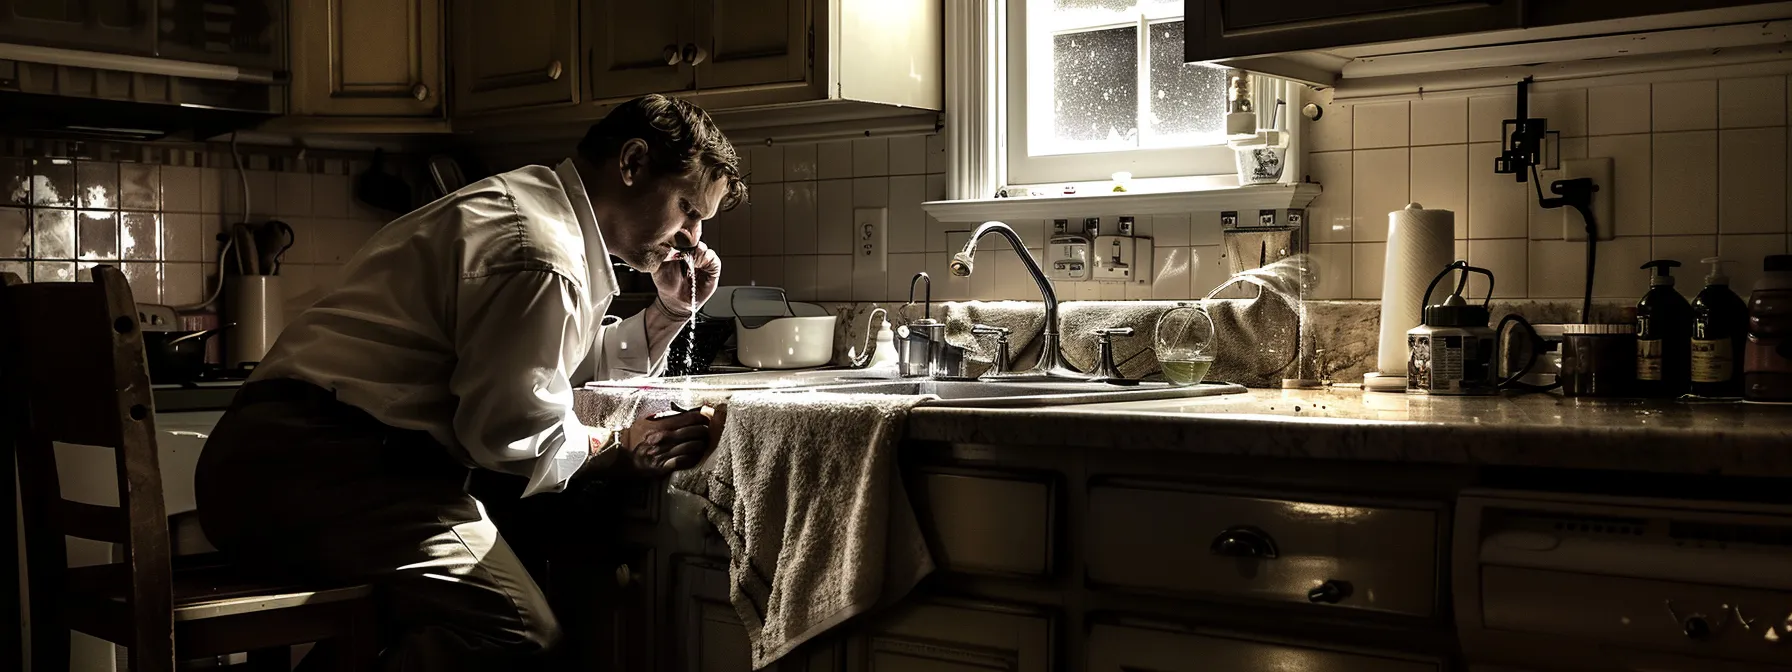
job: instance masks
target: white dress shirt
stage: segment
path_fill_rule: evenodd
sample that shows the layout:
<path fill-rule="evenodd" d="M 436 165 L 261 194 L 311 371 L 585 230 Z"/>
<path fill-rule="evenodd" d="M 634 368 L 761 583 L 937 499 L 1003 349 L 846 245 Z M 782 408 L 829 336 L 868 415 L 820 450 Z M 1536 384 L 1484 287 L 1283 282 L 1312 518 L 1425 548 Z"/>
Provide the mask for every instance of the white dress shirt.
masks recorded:
<path fill-rule="evenodd" d="M 641 314 L 605 326 L 603 316 L 619 290 L 581 178 L 568 160 L 555 168 L 530 166 L 479 181 L 387 224 L 344 266 L 342 282 L 287 326 L 250 380 L 293 378 L 335 391 L 338 399 L 393 427 L 427 431 L 461 463 L 529 477 L 525 495 L 560 490 L 589 456 L 589 431 L 573 414 L 571 389 L 593 379 L 615 379 L 657 374 L 664 366 L 664 345 L 651 349 Z"/>

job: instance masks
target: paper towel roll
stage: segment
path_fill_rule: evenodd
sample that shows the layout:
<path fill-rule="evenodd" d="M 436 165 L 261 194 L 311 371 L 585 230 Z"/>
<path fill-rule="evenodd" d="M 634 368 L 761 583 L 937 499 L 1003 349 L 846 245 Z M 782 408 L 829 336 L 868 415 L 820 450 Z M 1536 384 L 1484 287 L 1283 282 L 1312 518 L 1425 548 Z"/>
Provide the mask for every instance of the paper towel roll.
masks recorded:
<path fill-rule="evenodd" d="M 1454 260 L 1454 212 L 1446 210 L 1427 210 L 1417 203 L 1411 203 L 1403 209 L 1389 213 L 1387 244 L 1382 289 L 1378 360 L 1378 369 L 1383 375 L 1405 377 L 1409 358 L 1406 332 L 1420 324 L 1422 298 L 1427 286 L 1435 276 Z"/>

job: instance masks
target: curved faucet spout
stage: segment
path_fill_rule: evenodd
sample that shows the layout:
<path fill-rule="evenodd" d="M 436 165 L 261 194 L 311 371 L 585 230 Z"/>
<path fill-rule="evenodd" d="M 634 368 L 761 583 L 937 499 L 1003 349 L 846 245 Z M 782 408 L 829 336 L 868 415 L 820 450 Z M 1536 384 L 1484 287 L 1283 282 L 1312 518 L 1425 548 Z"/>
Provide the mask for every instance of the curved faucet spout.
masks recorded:
<path fill-rule="evenodd" d="M 1084 379 L 1090 377 L 1075 370 L 1062 356 L 1059 326 L 1059 303 L 1051 283 L 1028 250 L 1023 240 L 1009 225 L 999 221 L 988 221 L 976 228 L 963 248 L 952 257 L 949 269 L 954 276 L 969 277 L 973 271 L 978 241 L 990 233 L 996 233 L 1007 240 L 1038 287 L 1045 305 L 1045 313 L 1042 337 L 1042 351 L 1038 364 L 1030 372 L 995 372 L 985 377 L 1013 377 L 1017 376 Z"/>

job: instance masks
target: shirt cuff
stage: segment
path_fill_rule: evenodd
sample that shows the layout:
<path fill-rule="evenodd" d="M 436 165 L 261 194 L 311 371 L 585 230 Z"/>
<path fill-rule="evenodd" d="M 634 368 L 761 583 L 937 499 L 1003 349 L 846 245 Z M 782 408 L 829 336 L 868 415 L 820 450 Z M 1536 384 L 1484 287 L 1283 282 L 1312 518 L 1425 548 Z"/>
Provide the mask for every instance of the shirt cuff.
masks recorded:
<path fill-rule="evenodd" d="M 563 441 L 557 448 L 537 459 L 531 476 L 522 496 L 526 497 L 545 492 L 562 492 L 567 483 L 584 465 L 590 456 L 590 430 L 581 423 L 570 409 L 561 424 Z"/>

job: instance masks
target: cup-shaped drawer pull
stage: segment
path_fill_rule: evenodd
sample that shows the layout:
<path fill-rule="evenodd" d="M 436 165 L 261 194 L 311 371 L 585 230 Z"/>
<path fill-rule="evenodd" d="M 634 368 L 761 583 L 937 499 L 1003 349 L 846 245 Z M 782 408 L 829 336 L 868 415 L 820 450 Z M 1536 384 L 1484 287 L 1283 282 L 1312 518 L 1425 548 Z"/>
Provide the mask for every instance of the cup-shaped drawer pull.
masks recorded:
<path fill-rule="evenodd" d="M 1211 552 L 1219 556 L 1242 558 L 1273 559 L 1278 557 L 1278 549 L 1273 539 L 1261 529 L 1251 526 L 1232 526 L 1220 533 L 1212 542 L 1210 546 Z"/>

